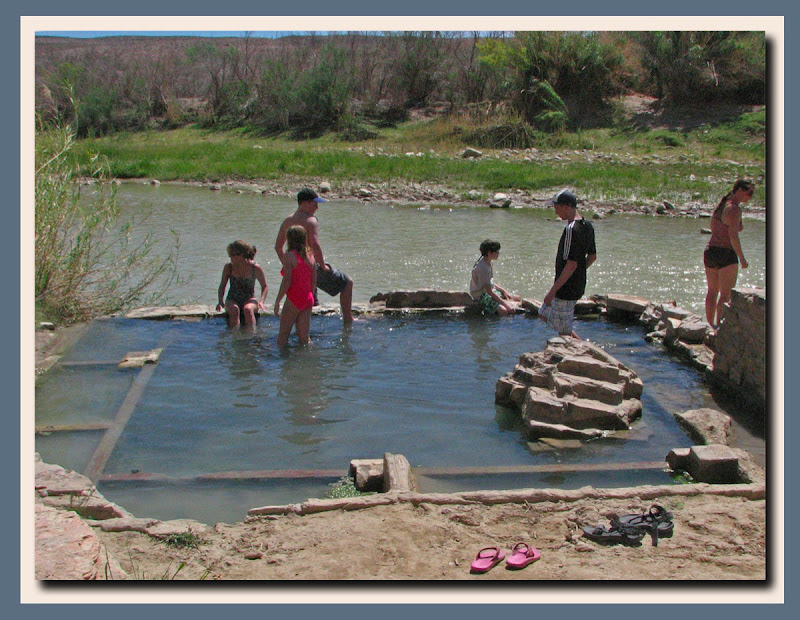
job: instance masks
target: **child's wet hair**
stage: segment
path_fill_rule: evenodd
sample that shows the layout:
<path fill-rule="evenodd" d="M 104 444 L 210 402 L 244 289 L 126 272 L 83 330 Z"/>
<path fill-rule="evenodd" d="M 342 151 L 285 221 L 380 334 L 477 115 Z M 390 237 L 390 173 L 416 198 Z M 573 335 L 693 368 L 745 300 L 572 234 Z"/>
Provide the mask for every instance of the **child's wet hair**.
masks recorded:
<path fill-rule="evenodd" d="M 299 225 L 293 225 L 287 231 L 286 238 L 288 249 L 303 253 L 306 253 L 306 231 L 304 227 Z"/>
<path fill-rule="evenodd" d="M 482 256 L 487 256 L 489 253 L 499 251 L 501 247 L 500 242 L 489 239 L 485 239 L 480 245 L 480 252 Z"/>
<path fill-rule="evenodd" d="M 241 256 L 247 259 L 254 259 L 256 252 L 256 246 L 252 245 L 238 239 L 227 246 L 227 253 L 229 257 L 237 256 Z"/>

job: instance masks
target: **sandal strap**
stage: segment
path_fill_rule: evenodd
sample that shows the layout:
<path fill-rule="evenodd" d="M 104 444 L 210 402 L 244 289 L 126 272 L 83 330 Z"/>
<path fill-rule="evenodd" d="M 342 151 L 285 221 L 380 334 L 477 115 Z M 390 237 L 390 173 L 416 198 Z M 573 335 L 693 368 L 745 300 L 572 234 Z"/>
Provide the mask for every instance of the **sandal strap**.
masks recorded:
<path fill-rule="evenodd" d="M 672 514 L 660 505 L 653 504 L 648 513 L 648 517 L 653 519 L 658 522 L 664 522 L 672 520 Z"/>

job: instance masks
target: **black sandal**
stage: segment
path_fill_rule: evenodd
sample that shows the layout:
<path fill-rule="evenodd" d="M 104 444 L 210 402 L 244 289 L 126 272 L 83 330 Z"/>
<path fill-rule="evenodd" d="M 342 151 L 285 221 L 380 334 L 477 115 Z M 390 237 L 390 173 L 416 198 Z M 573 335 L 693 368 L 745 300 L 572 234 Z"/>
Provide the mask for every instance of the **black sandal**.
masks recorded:
<path fill-rule="evenodd" d="M 661 506 L 657 505 L 652 505 L 647 513 L 630 514 L 619 517 L 612 518 L 612 525 L 616 523 L 624 527 L 629 527 L 636 528 L 645 533 L 650 533 L 653 546 L 657 546 L 659 538 L 672 538 L 674 531 L 674 525 L 672 521 L 672 514 Z"/>
<path fill-rule="evenodd" d="M 594 527 L 587 526 L 583 527 L 583 535 L 593 541 L 608 544 L 621 544 L 631 546 L 639 544 L 643 538 L 646 532 L 636 527 L 630 527 L 617 523 L 613 523 L 610 529 L 602 525 L 598 525 Z"/>

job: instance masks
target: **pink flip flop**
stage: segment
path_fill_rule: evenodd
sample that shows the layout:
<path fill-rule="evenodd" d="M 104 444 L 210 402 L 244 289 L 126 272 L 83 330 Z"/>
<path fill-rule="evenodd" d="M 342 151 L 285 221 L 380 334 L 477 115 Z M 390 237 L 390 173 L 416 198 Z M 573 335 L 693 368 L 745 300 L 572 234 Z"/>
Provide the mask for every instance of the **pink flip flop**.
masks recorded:
<path fill-rule="evenodd" d="M 505 558 L 506 554 L 505 550 L 500 549 L 497 547 L 488 547 L 479 551 L 475 559 L 471 564 L 471 573 L 485 573 L 498 564 Z"/>
<path fill-rule="evenodd" d="M 520 543 L 515 544 L 511 551 L 511 553 L 506 562 L 508 568 L 516 570 L 523 568 L 536 561 L 541 557 L 541 552 L 537 549 L 529 546 L 525 543 L 520 542 Z"/>

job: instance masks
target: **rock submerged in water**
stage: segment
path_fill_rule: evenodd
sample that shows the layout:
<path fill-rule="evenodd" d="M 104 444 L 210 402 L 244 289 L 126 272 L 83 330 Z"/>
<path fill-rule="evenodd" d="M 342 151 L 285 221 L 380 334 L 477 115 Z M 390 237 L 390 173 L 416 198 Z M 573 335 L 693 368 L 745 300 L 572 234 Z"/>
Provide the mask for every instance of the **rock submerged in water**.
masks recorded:
<path fill-rule="evenodd" d="M 556 337 L 549 340 L 543 352 L 524 353 L 512 372 L 499 379 L 496 385 L 495 403 L 518 409 L 523 416 L 529 441 L 541 438 L 588 439 L 604 435 L 607 431 L 626 430 L 634 420 L 640 417 L 642 410 L 641 397 L 643 385 L 636 373 L 593 344 L 571 338 Z"/>

